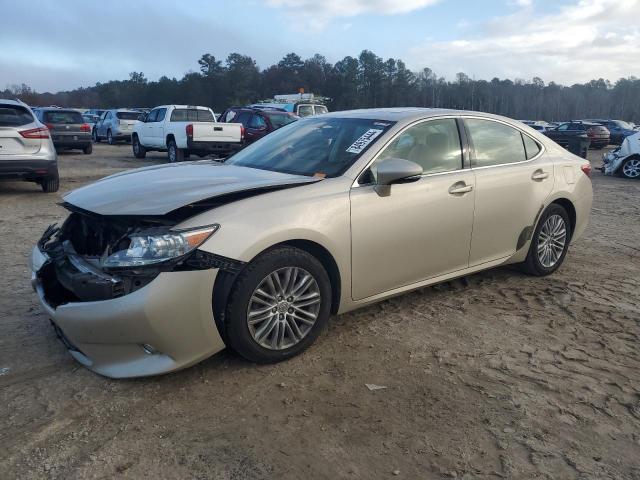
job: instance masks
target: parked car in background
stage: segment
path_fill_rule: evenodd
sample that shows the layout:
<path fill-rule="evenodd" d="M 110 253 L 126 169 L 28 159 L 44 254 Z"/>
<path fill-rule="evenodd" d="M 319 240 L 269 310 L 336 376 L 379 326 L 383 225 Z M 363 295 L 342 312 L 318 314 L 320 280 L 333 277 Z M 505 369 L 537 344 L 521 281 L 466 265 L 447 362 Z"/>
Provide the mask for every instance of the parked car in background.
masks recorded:
<path fill-rule="evenodd" d="M 132 141 L 133 151 L 136 158 L 144 158 L 147 151 L 166 151 L 170 162 L 181 161 L 189 157 L 192 153 L 202 157 L 208 154 L 225 157 L 241 149 L 244 135 L 242 123 L 218 123 L 211 109 L 201 106 L 175 105 L 165 105 L 156 107 L 134 124 L 132 135 Z"/>
<path fill-rule="evenodd" d="M 635 131 L 631 125 L 626 122 L 619 120 L 615 120 L 607 119 L 609 120 L 599 119 L 587 119 L 586 121 L 599 124 L 605 126 L 609 130 L 611 138 L 610 143 L 617 145 L 621 145 L 623 141 L 626 137 L 635 133 Z"/>
<path fill-rule="evenodd" d="M 627 178 L 634 179 L 640 179 L 640 132 L 636 132 L 635 134 L 625 137 L 621 146 L 609 152 L 603 156 L 603 170 L 606 175 L 621 175 Z"/>
<path fill-rule="evenodd" d="M 9 180 L 23 180 L 38 183 L 44 192 L 56 192 L 59 187 L 59 180 L 56 151 L 51 138 L 49 129 L 37 119 L 27 105 L 19 101 L 14 100 L 0 99 L 0 179 Z"/>
<path fill-rule="evenodd" d="M 95 126 L 92 131 L 92 137 L 95 142 L 99 142 L 105 138 L 110 145 L 114 144 L 118 141 L 130 141 L 134 125 L 140 116 L 142 112 L 126 109 L 111 109 L 104 112 Z"/>
<path fill-rule="evenodd" d="M 585 140 L 586 148 L 590 147 L 595 148 L 602 148 L 610 143 L 610 138 L 608 130 L 603 126 L 598 124 L 581 121 L 570 121 L 562 124 L 555 128 L 546 130 L 543 133 L 565 148 L 569 148 L 572 142 L 578 141 L 581 138 Z M 586 159 L 586 150 L 581 156 Z"/>
<path fill-rule="evenodd" d="M 89 109 L 84 112 L 84 114 L 95 115 L 99 117 L 104 113 L 105 109 Z"/>
<path fill-rule="evenodd" d="M 296 121 L 300 118 L 293 114 L 280 109 L 272 108 L 258 108 L 234 107 L 226 110 L 220 117 L 222 122 L 227 123 L 231 122 L 240 123 L 244 126 L 244 140 L 245 144 L 249 144 L 282 127 Z"/>
<path fill-rule="evenodd" d="M 292 94 L 288 95 L 275 95 L 273 99 L 268 100 L 250 105 L 248 107 L 257 108 L 279 108 L 301 117 L 328 113 L 328 108 L 321 102 L 328 100 L 324 97 L 317 97 L 313 94 Z"/>
<path fill-rule="evenodd" d="M 71 213 L 60 228 L 48 228 L 32 252 L 32 283 L 47 317 L 51 317 L 71 354 L 86 367 L 108 377 L 133 377 L 166 373 L 195 364 L 228 346 L 252 362 L 267 363 L 286 360 L 306 350 L 324 329 L 331 314 L 344 313 L 399 294 L 497 266 L 518 263 L 526 273 L 540 277 L 554 273 L 564 262 L 569 245 L 584 233 L 592 202 L 591 163 L 572 155 L 547 138 L 514 121 L 494 115 L 451 110 L 394 108 L 346 111 L 302 119 L 243 149 L 224 163 L 209 161 L 151 167 L 119 173 L 65 195 L 63 204 Z"/>
<path fill-rule="evenodd" d="M 96 124 L 100 118 L 98 115 L 89 114 L 83 113 L 82 116 L 85 122 L 90 126 L 92 132 Z"/>
<path fill-rule="evenodd" d="M 82 116 L 77 110 L 53 107 L 42 108 L 37 110 L 36 115 L 41 122 L 46 125 L 49 130 L 54 145 L 57 151 L 73 149 L 80 149 L 86 154 L 92 154 L 92 149 L 91 128 L 84 120 Z"/>

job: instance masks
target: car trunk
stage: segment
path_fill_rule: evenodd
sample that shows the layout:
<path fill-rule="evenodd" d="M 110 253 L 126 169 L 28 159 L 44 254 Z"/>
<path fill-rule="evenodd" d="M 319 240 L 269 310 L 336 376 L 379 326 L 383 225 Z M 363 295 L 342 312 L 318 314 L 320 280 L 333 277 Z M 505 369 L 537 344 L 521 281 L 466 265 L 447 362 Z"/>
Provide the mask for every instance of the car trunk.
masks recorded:
<path fill-rule="evenodd" d="M 118 124 L 121 130 L 127 131 L 131 131 L 137 120 L 140 114 L 137 112 L 134 113 L 130 112 L 117 112 L 116 116 Z"/>
<path fill-rule="evenodd" d="M 21 130 L 25 130 L 29 129 L 29 126 L 16 128 L 14 127 L 4 127 L 0 126 L 0 158 L 8 156 L 36 154 L 40 150 L 42 143 L 42 139 L 38 138 L 25 138 L 18 132 Z M 32 124 L 33 128 L 37 128 L 36 124 Z"/>

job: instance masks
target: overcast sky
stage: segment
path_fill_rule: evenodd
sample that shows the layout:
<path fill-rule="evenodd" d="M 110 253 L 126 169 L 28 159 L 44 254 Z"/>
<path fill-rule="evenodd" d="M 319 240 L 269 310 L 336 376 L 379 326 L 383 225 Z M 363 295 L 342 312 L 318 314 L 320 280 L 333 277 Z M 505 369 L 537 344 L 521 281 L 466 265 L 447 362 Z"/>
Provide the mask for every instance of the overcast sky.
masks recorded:
<path fill-rule="evenodd" d="M 477 79 L 499 77 L 530 79 L 535 76 L 565 84 L 571 84 L 601 77 L 613 80 L 631 75 L 640 76 L 640 0 L 224 0 L 169 1 L 165 0 L 111 0 L 104 2 L 81 0 L 0 0 L 0 88 L 24 82 L 39 91 L 54 91 L 92 85 L 113 79 L 125 79 L 131 71 L 141 71 L 154 80 L 163 75 L 180 78 L 186 71 L 198 69 L 197 61 L 204 52 L 223 60 L 232 51 L 251 55 L 263 69 L 293 50 L 305 58 L 319 52 L 333 63 L 347 55 L 357 56 L 361 50 L 368 49 L 385 58 L 402 58 L 414 71 L 428 66 L 439 75 L 452 79 L 460 70 Z"/>

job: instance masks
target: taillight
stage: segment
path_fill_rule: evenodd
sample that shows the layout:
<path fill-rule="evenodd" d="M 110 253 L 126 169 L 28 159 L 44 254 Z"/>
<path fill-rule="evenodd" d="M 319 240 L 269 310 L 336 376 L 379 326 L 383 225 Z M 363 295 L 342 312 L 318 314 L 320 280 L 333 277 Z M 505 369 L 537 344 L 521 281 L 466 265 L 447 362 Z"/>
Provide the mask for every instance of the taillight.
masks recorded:
<path fill-rule="evenodd" d="M 595 132 L 594 129 L 588 129 L 587 132 L 588 137 L 592 137 L 595 136 Z"/>
<path fill-rule="evenodd" d="M 49 129 L 46 127 L 41 127 L 22 131 L 19 132 L 22 137 L 30 139 L 44 139 L 49 138 Z"/>
<path fill-rule="evenodd" d="M 592 167 L 590 163 L 586 163 L 581 166 L 581 170 L 589 177 L 591 177 L 592 169 Z"/>
<path fill-rule="evenodd" d="M 245 134 L 245 130 L 244 125 L 241 124 L 240 126 L 240 130 L 241 142 L 244 140 Z"/>
<path fill-rule="evenodd" d="M 45 124 L 48 130 L 54 130 L 54 127 L 56 127 L 52 124 L 48 123 L 46 124 Z"/>
<path fill-rule="evenodd" d="M 192 138 L 193 138 L 193 124 L 187 124 L 185 128 L 187 137 Z"/>
<path fill-rule="evenodd" d="M 85 123 L 80 126 L 80 131 L 83 132 L 90 132 L 91 130 L 90 126 L 89 125 Z"/>

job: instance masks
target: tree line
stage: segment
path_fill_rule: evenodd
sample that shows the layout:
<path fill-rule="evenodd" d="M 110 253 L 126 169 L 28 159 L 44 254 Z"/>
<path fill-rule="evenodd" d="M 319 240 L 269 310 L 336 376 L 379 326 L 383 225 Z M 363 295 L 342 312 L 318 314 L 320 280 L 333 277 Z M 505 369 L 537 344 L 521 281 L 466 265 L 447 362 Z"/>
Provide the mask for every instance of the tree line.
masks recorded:
<path fill-rule="evenodd" d="M 114 80 L 92 86 L 54 93 L 38 93 L 25 84 L 10 86 L 0 95 L 5 98 L 18 97 L 30 105 L 98 108 L 117 107 L 151 107 L 161 104 L 193 104 L 210 106 L 216 113 L 231 105 L 243 105 L 284 93 L 297 93 L 300 88 L 329 98 L 329 110 L 403 106 L 434 107 L 483 111 L 521 119 L 542 119 L 553 121 L 583 118 L 614 118 L 640 122 L 640 79 L 634 77 L 622 78 L 613 83 L 602 78 L 585 83 L 565 86 L 536 77 L 531 80 L 508 79 L 477 80 L 459 72 L 454 80 L 447 80 L 426 67 L 417 72 L 410 70 L 402 60 L 390 58 L 385 60 L 367 49 L 357 57 L 347 56 L 333 65 L 318 53 L 306 60 L 294 53 L 289 53 L 277 63 L 261 70 L 251 57 L 233 52 L 223 62 L 207 52 L 198 61 L 199 71 L 189 71 L 180 79 L 163 76 L 156 81 L 149 81 L 142 72 L 132 72 L 127 80 Z"/>

